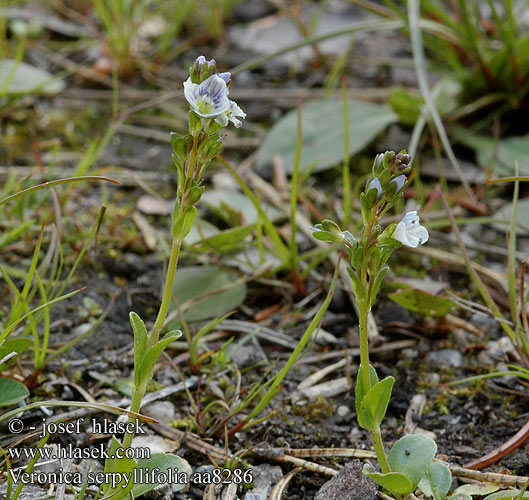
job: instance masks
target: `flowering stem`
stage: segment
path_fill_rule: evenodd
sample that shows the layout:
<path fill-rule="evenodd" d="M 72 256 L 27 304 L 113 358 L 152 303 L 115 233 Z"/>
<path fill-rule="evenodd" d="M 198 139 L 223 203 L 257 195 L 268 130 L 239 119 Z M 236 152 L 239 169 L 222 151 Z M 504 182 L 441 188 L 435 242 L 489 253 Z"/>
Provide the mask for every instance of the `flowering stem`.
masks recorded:
<path fill-rule="evenodd" d="M 167 316 L 169 306 L 174 283 L 174 279 L 178 261 L 181 245 L 181 239 L 177 238 L 174 238 L 172 244 L 170 257 L 160 308 L 157 317 L 150 334 L 149 341 L 149 345 L 152 346 L 157 343 L 165 321 Z"/>

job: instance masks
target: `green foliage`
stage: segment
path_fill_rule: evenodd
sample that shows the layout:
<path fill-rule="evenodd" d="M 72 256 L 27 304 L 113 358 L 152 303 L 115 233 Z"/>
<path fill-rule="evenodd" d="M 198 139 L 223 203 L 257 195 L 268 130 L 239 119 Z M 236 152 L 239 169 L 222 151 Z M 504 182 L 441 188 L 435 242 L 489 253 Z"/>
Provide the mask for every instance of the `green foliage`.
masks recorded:
<path fill-rule="evenodd" d="M 0 407 L 13 405 L 17 404 L 29 395 L 29 392 L 25 385 L 15 380 L 8 378 L 4 377 L 0 377 Z"/>
<path fill-rule="evenodd" d="M 240 280 L 239 274 L 233 271 L 216 266 L 189 266 L 177 271 L 173 290 L 173 294 L 182 311 L 187 322 L 199 321 L 222 315 L 240 306 L 243 302 L 247 294 L 246 284 Z M 169 328 L 175 328 L 180 324 L 179 320 L 170 323 Z"/>
<path fill-rule="evenodd" d="M 302 107 L 302 117 L 303 139 L 300 166 L 300 172 L 325 170 L 343 161 L 344 141 L 342 107 L 342 100 L 320 100 L 310 102 Z M 397 120 L 397 115 L 386 106 L 352 100 L 348 98 L 349 148 L 349 154 L 353 154 L 361 150 L 390 124 Z M 257 163 L 260 167 L 271 163 L 273 158 L 277 155 L 281 158 L 288 173 L 292 172 L 295 163 L 296 139 L 298 131 L 297 122 L 297 111 L 291 111 L 274 124 L 258 152 Z"/>
<path fill-rule="evenodd" d="M 388 377 L 383 380 L 373 385 L 367 392 L 356 406 L 358 422 L 360 426 L 372 432 L 376 430 L 380 425 L 385 415 L 395 380 L 393 377 Z"/>
<path fill-rule="evenodd" d="M 449 491 L 452 480 L 451 472 L 448 466 L 438 461 L 434 460 L 431 463 L 425 475 L 419 483 L 418 487 L 425 495 L 431 497 L 433 496 L 435 500 L 444 500 Z"/>
<path fill-rule="evenodd" d="M 491 168 L 496 174 L 507 176 L 515 174 L 515 165 L 518 165 L 519 175 L 529 175 L 529 156 L 527 152 L 529 149 L 529 136 L 515 136 L 495 141 L 489 137 L 470 133 L 467 129 L 463 130 L 459 128 L 455 130 L 455 137 L 462 143 L 475 151 L 477 160 L 480 165 L 485 168 Z"/>
<path fill-rule="evenodd" d="M 191 472 L 191 468 L 187 461 L 173 454 L 165 453 L 153 453 L 150 458 L 138 460 L 137 469 L 144 469 L 146 474 L 150 471 L 157 469 L 162 473 L 166 473 L 171 468 L 174 476 L 178 473 L 185 473 L 189 476 Z M 143 482 L 135 485 L 132 490 L 133 497 L 136 498 L 147 493 L 156 487 L 158 483 Z M 186 487 L 186 484 L 174 483 L 172 485 L 172 491 L 177 492 Z"/>
<path fill-rule="evenodd" d="M 422 435 L 408 435 L 398 440 L 388 454 L 388 460 L 392 471 L 400 472 L 409 477 L 415 489 L 420 481 L 426 473 L 437 451 L 437 445 L 432 439 Z"/>
<path fill-rule="evenodd" d="M 403 307 L 411 311 L 427 316 L 437 317 L 442 316 L 452 311 L 454 307 L 454 303 L 450 299 L 443 297 L 430 294 L 419 289 L 411 288 L 400 291 L 394 292 L 388 295 L 391 300 Z"/>
<path fill-rule="evenodd" d="M 55 94 L 60 92 L 64 89 L 64 84 L 59 78 L 55 77 L 43 70 L 29 65 L 23 62 L 7 59 L 0 59 L 0 96 L 4 95 L 11 96 L 18 96 L 30 94 Z"/>
<path fill-rule="evenodd" d="M 121 478 L 121 481 L 113 487 L 110 482 L 101 486 L 101 490 L 105 497 L 112 496 L 113 499 L 120 500 L 128 497 L 134 485 L 133 481 L 131 480 L 136 464 L 135 460 L 128 458 L 115 458 L 106 459 L 104 469 L 104 473 L 118 473 L 121 475 L 115 478 Z M 118 449 L 123 448 L 120 442 L 113 435 L 108 452 L 109 456 L 115 456 Z"/>

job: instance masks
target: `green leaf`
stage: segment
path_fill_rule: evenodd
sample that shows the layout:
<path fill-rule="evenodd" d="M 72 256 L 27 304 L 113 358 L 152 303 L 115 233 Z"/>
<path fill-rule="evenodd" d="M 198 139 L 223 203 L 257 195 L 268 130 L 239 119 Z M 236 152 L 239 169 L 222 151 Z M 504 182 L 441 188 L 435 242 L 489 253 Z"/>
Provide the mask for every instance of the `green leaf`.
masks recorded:
<path fill-rule="evenodd" d="M 415 489 L 422 478 L 428 469 L 437 451 L 437 445 L 432 439 L 421 435 L 408 435 L 398 440 L 388 454 L 388 461 L 392 471 L 400 472 L 409 477 Z"/>
<path fill-rule="evenodd" d="M 9 358 L 9 362 L 15 359 L 31 345 L 33 344 L 33 340 L 28 338 L 20 338 L 16 337 L 18 338 L 6 339 L 0 348 L 0 360 L 13 353 L 16 354 Z M 5 366 L 5 362 L 0 365 L 0 370 Z"/>
<path fill-rule="evenodd" d="M 202 221 L 194 224 L 192 229 L 185 241 L 186 245 L 192 246 L 193 250 L 203 252 L 216 252 L 221 254 L 225 254 L 229 252 L 238 252 L 251 244 L 251 236 L 255 228 L 254 224 L 246 226 L 239 226 L 219 232 L 217 228 L 211 224 L 205 225 Z"/>
<path fill-rule="evenodd" d="M 172 233 L 173 237 L 182 241 L 183 241 L 191 229 L 196 215 L 197 209 L 195 206 L 189 206 L 180 217 L 178 214 L 173 213 L 173 218 Z"/>
<path fill-rule="evenodd" d="M 310 102 L 302 107 L 302 122 L 303 138 L 300 166 L 300 171 L 312 170 L 316 172 L 327 169 L 343 161 L 344 143 L 344 137 L 342 99 L 324 99 Z M 387 106 L 357 101 L 352 99 L 347 100 L 349 124 L 349 154 L 354 154 L 361 150 L 390 124 L 398 120 L 398 116 Z M 297 133 L 297 110 L 293 110 L 278 121 L 272 128 L 258 152 L 257 161 L 258 169 L 271 164 L 273 159 L 276 155 L 281 158 L 288 173 L 292 172 L 294 164 Z"/>
<path fill-rule="evenodd" d="M 230 224 L 231 220 L 225 209 L 226 206 L 233 210 L 240 217 L 242 225 L 248 225 L 257 223 L 258 219 L 258 213 L 251 200 L 244 194 L 238 191 L 234 191 L 226 189 L 216 189 L 212 190 L 206 190 L 201 200 L 204 204 L 218 216 L 226 222 Z M 279 210 L 261 201 L 261 207 L 270 220 L 275 221 L 281 214 Z"/>
<path fill-rule="evenodd" d="M 365 296 L 366 292 L 365 288 L 362 283 L 355 270 L 347 266 L 348 273 L 351 278 L 354 291 L 357 302 L 362 301 Z"/>
<path fill-rule="evenodd" d="M 108 496 L 112 495 L 112 500 L 120 500 L 128 496 L 134 485 L 133 478 L 133 472 L 136 466 L 136 462 L 132 459 L 126 458 L 110 458 L 105 461 L 104 473 L 119 473 L 121 481 L 113 486 L 110 482 L 103 485 L 103 490 L 104 496 Z M 111 457 L 116 454 L 117 449 L 123 448 L 120 442 L 113 435 L 108 453 Z M 116 474 L 116 477 L 116 482 L 118 477 Z"/>
<path fill-rule="evenodd" d="M 414 125 L 421 114 L 421 109 L 424 104 L 424 99 L 417 95 L 411 94 L 406 88 L 399 86 L 392 86 L 389 92 L 388 99 L 388 103 L 391 107 L 398 115 L 401 122 L 408 125 Z"/>
<path fill-rule="evenodd" d="M 491 494 L 499 490 L 499 486 L 494 484 L 472 483 L 470 484 L 465 484 L 457 488 L 454 492 L 454 494 L 465 494 L 470 496 L 475 495 L 483 496 Z"/>
<path fill-rule="evenodd" d="M 363 398 L 358 408 L 362 414 L 362 419 L 358 414 L 358 420 L 360 425 L 370 431 L 376 430 L 380 425 L 385 415 L 395 380 L 393 377 L 388 377 L 373 385 L 371 388 Z M 361 419 L 364 425 L 360 424 Z"/>
<path fill-rule="evenodd" d="M 176 299 L 188 322 L 199 321 L 216 317 L 239 307 L 244 301 L 247 291 L 245 282 L 240 282 L 233 287 L 234 282 L 240 279 L 240 275 L 234 271 L 216 266 L 190 266 L 176 271 L 173 295 Z M 170 328 L 178 328 L 180 324 L 180 319 L 170 323 Z"/>
<path fill-rule="evenodd" d="M 457 494 L 459 495 L 454 494 L 447 498 L 446 500 L 473 500 L 471 496 L 464 494 Z"/>
<path fill-rule="evenodd" d="M 6 377 L 0 377 L 0 407 L 13 405 L 18 403 L 29 395 L 29 392 L 26 386 L 20 382 Z"/>
<path fill-rule="evenodd" d="M 455 136 L 461 142 L 475 151 L 477 160 L 480 165 L 486 168 L 491 168 L 499 175 L 506 176 L 515 174 L 515 163 L 518 162 L 519 171 L 519 175 L 529 175 L 529 135 L 521 136 L 511 137 L 497 141 L 491 137 L 478 135 L 470 133 L 467 129 L 457 129 Z"/>
<path fill-rule="evenodd" d="M 453 302 L 447 298 L 430 294 L 419 289 L 411 288 L 400 291 L 394 292 L 388 295 L 391 300 L 410 311 L 417 312 L 423 315 L 437 317 L 442 316 L 450 312 L 454 307 Z"/>
<path fill-rule="evenodd" d="M 386 266 L 381 269 L 378 273 L 374 279 L 371 295 L 368 308 L 371 308 L 377 295 L 383 281 L 386 275 L 390 268 Z"/>
<path fill-rule="evenodd" d="M 363 400 L 368 391 L 368 387 L 364 387 L 363 378 L 361 375 L 363 369 L 363 365 L 360 365 L 359 368 L 355 388 L 355 407 L 359 424 L 361 427 L 366 428 L 367 423 L 363 419 L 364 415 L 361 406 Z M 370 384 L 371 388 L 379 382 L 378 377 L 374 368 L 369 364 Z"/>
<path fill-rule="evenodd" d="M 452 480 L 452 476 L 449 468 L 443 463 L 434 460 L 432 461 L 428 470 L 419 483 L 418 487 L 426 496 L 433 496 L 437 500 L 443 500 L 448 493 L 449 492 Z"/>
<path fill-rule="evenodd" d="M 147 383 L 152 375 L 152 371 L 162 352 L 170 343 L 180 338 L 182 332 L 173 330 L 160 340 L 147 351 L 142 360 L 140 366 L 140 376 L 138 385 Z"/>
<path fill-rule="evenodd" d="M 129 312 L 129 318 L 134 334 L 134 380 L 136 385 L 139 385 L 140 375 L 140 364 L 145 354 L 146 348 L 147 348 L 148 336 L 147 330 L 144 323 L 138 314 L 134 312 Z"/>
<path fill-rule="evenodd" d="M 7 95 L 44 94 L 55 94 L 62 91 L 64 87 L 64 83 L 52 75 L 41 69 L 29 65 L 23 62 L 18 62 L 8 59 L 0 59 L 0 90 L 4 90 Z M 4 89 L 6 82 L 9 82 L 6 89 Z"/>
<path fill-rule="evenodd" d="M 189 482 L 189 477 L 191 473 L 191 468 L 187 461 L 175 455 L 166 453 L 153 453 L 149 459 L 139 459 L 137 469 L 144 469 L 146 474 L 154 469 L 158 469 L 160 473 L 168 473 L 169 468 L 175 480 L 172 484 L 172 490 L 174 493 L 183 489 Z M 134 498 L 141 496 L 155 488 L 160 483 L 144 481 L 135 485 L 132 491 Z M 178 480 L 183 478 L 188 477 L 185 483 Z M 187 476 L 178 476 L 177 473 L 185 474 Z M 140 474 L 138 470 L 137 474 Z"/>
<path fill-rule="evenodd" d="M 516 233 L 522 235 L 527 234 L 527 228 L 529 228 L 529 198 L 523 198 L 525 199 L 518 200 L 516 212 Z M 514 204 L 511 202 L 505 205 L 493 215 L 493 219 L 505 220 L 506 222 L 511 220 Z M 499 222 L 492 225 L 499 230 L 498 231 L 505 232 L 505 225 Z"/>
<path fill-rule="evenodd" d="M 514 489 L 513 490 L 501 491 L 487 496 L 482 500 L 514 500 L 514 499 L 518 500 L 518 495 L 520 494 L 520 490 Z M 529 492 L 523 493 L 522 499 L 529 499 Z"/>
<path fill-rule="evenodd" d="M 366 472 L 364 469 L 363 474 L 372 479 L 381 486 L 396 495 L 405 495 L 414 491 L 414 487 L 410 479 L 404 474 L 397 472 L 382 473 L 370 472 Z"/>

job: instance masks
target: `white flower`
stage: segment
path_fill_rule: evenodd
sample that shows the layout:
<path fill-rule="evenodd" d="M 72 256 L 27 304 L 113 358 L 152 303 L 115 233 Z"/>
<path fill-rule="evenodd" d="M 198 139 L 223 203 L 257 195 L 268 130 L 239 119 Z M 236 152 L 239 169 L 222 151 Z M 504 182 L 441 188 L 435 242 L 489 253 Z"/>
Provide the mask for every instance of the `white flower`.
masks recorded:
<path fill-rule="evenodd" d="M 215 118 L 215 120 L 219 125 L 223 126 L 227 126 L 230 120 L 235 126 L 237 128 L 241 127 L 242 123 L 238 118 L 244 119 L 246 117 L 246 113 L 238 106 L 236 102 L 229 100 L 229 106 L 228 110 L 224 113 Z"/>
<path fill-rule="evenodd" d="M 184 95 L 186 99 L 195 113 L 203 117 L 208 118 L 215 117 L 226 113 L 230 107 L 230 102 L 228 98 L 228 90 L 225 80 L 214 74 L 198 85 L 192 82 L 190 77 L 184 83 Z"/>
<path fill-rule="evenodd" d="M 396 227 L 393 236 L 396 239 L 404 245 L 415 248 L 420 244 L 427 243 L 429 236 L 427 229 L 419 224 L 420 221 L 416 211 L 411 211 L 406 214 Z"/>

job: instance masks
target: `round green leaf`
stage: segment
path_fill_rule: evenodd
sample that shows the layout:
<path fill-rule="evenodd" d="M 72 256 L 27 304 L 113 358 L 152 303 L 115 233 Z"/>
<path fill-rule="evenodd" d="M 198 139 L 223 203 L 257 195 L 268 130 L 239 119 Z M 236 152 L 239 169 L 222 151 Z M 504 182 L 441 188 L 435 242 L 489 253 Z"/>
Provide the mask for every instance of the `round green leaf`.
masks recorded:
<path fill-rule="evenodd" d="M 172 484 L 172 491 L 175 492 L 182 490 L 189 482 L 189 476 L 191 472 L 191 468 L 187 461 L 175 455 L 167 453 L 154 453 L 147 459 L 139 459 L 137 469 L 142 469 L 147 473 L 157 468 L 160 473 L 167 473 L 170 468 L 173 480 Z M 132 491 L 134 499 L 150 491 L 160 484 L 156 482 L 149 482 L 144 480 L 140 483 L 135 485 Z M 142 473 L 135 471 L 138 476 Z M 182 480 L 187 477 L 186 481 Z"/>
<path fill-rule="evenodd" d="M 382 473 L 366 472 L 364 469 L 363 474 L 374 480 L 379 485 L 397 495 L 405 495 L 411 493 L 415 489 L 410 479 L 405 475 L 398 472 Z"/>
<path fill-rule="evenodd" d="M 29 395 L 29 392 L 26 386 L 20 382 L 6 377 L 0 377 L 0 407 L 13 405 L 18 403 Z"/>
<path fill-rule="evenodd" d="M 322 171 L 329 168 L 343 161 L 344 143 L 343 108 L 342 99 L 326 99 L 313 101 L 303 106 L 302 111 L 302 149 L 300 165 L 300 170 Z M 349 125 L 349 153 L 353 154 L 361 150 L 390 124 L 398 120 L 397 115 L 387 106 L 347 99 Z M 257 164 L 260 168 L 270 164 L 276 155 L 282 159 L 286 170 L 292 173 L 295 160 L 295 154 L 297 134 L 297 110 L 293 110 L 278 121 L 272 128 L 258 152 Z"/>
<path fill-rule="evenodd" d="M 19 62 L 8 59 L 0 59 L 0 89 L 8 95 L 23 95 L 32 93 L 49 94 L 54 94 L 60 92 L 64 87 L 64 83 L 52 75 L 41 69 L 29 65 L 23 62 Z M 7 88 L 4 87 L 7 82 Z"/>
<path fill-rule="evenodd" d="M 431 316 L 436 317 L 444 315 L 451 311 L 454 306 L 453 302 L 447 298 L 433 295 L 418 289 L 411 288 L 391 293 L 388 297 L 394 302 L 411 311 L 420 313 L 425 316 Z"/>
<path fill-rule="evenodd" d="M 388 460 L 391 470 L 402 473 L 409 477 L 415 489 L 422 478 L 428 469 L 437 451 L 437 445 L 431 438 L 420 435 L 408 435 L 398 440 L 388 454 Z"/>
<path fill-rule="evenodd" d="M 216 266 L 190 266 L 176 271 L 173 295 L 176 299 L 188 322 L 198 321 L 222 315 L 237 308 L 243 303 L 246 296 L 246 286 L 244 282 L 232 286 L 235 281 L 239 280 L 240 275 L 234 271 Z M 170 324 L 168 328 L 178 328 L 180 323 L 178 319 Z"/>
<path fill-rule="evenodd" d="M 433 495 L 436 500 L 443 500 L 448 493 L 452 482 L 452 477 L 450 469 L 443 463 L 433 460 L 424 478 L 426 478 L 430 485 Z"/>

